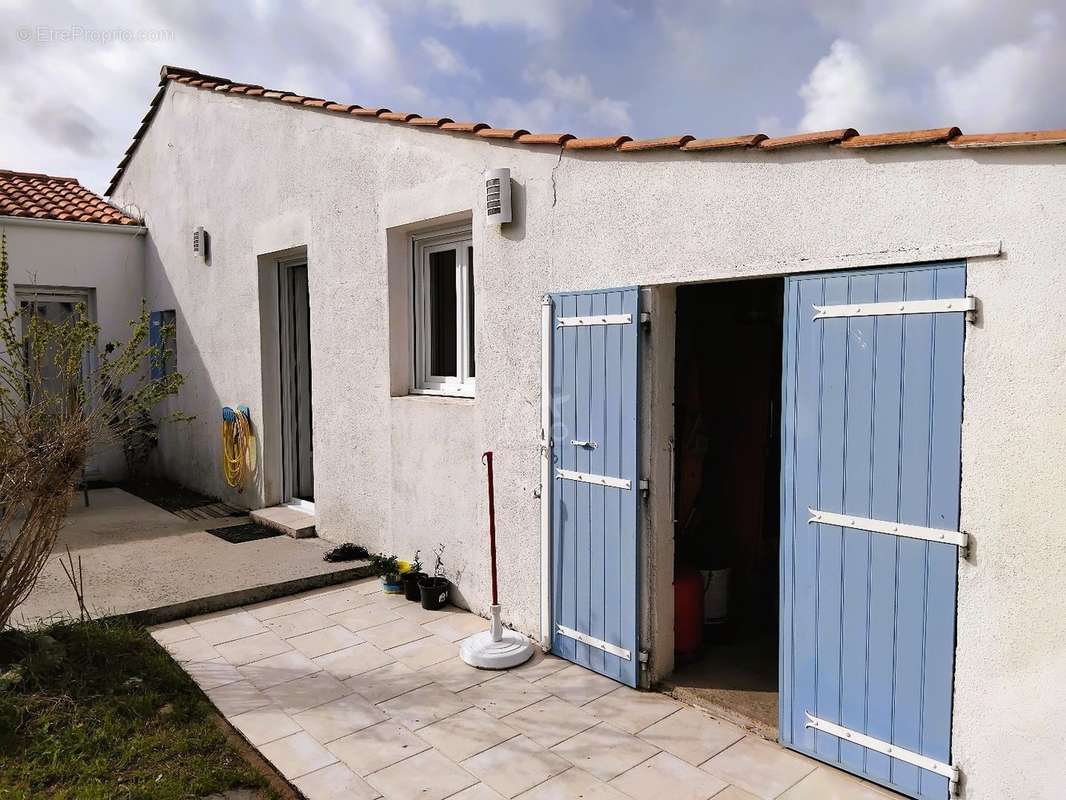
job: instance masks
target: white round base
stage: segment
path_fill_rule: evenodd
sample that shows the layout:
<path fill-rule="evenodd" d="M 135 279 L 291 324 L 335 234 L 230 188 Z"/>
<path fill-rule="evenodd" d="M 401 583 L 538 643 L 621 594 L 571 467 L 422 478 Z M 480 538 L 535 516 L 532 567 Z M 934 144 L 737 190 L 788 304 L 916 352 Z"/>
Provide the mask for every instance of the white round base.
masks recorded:
<path fill-rule="evenodd" d="M 491 631 L 485 631 L 468 638 L 461 644 L 460 657 L 469 665 L 485 669 L 507 669 L 522 664 L 533 655 L 534 647 L 528 638 L 515 631 L 504 629 L 500 640 L 494 642 Z"/>

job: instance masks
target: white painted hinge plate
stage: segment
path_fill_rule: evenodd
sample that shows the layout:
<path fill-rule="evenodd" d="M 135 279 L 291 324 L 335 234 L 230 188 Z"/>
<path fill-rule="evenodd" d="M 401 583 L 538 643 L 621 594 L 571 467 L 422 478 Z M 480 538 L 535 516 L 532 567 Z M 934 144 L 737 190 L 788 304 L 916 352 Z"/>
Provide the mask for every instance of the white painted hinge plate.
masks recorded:
<path fill-rule="evenodd" d="M 813 319 L 891 315 L 901 315 L 958 312 L 974 312 L 976 308 L 976 297 L 968 297 L 931 300 L 884 302 L 838 305 L 812 306 L 814 313 Z"/>
<path fill-rule="evenodd" d="M 557 327 L 565 327 L 588 326 L 605 325 L 628 324 L 632 322 L 632 315 L 628 313 L 623 314 L 617 314 L 599 315 L 580 317 L 559 317 L 557 320 Z"/>
<path fill-rule="evenodd" d="M 627 490 L 631 489 L 631 480 L 593 474 L 585 473 L 557 468 L 556 473 L 556 477 L 562 479 L 588 483 L 595 485 L 604 486 L 623 489 Z"/>
<path fill-rule="evenodd" d="M 905 524 L 817 510 L 809 507 L 810 516 L 807 524 L 816 523 L 849 528 L 955 545 L 965 549 L 968 545 L 968 534 L 964 532 Z"/>
<path fill-rule="evenodd" d="M 557 624 L 557 633 L 580 642 L 596 649 L 609 653 L 625 660 L 631 660 L 631 654 L 629 650 L 625 649 L 559 624 Z"/>
<path fill-rule="evenodd" d="M 912 751 L 846 728 L 840 725 L 823 720 L 806 711 L 806 727 L 821 731 L 877 752 L 885 754 L 905 762 L 936 773 L 949 779 L 953 783 L 957 783 L 959 778 L 959 769 L 953 765 L 944 763 Z"/>

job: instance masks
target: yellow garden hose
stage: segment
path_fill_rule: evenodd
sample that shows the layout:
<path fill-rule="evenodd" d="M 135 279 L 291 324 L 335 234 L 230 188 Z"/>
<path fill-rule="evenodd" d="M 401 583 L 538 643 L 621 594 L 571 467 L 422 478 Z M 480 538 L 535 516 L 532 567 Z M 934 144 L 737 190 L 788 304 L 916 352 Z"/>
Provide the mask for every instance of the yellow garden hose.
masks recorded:
<path fill-rule="evenodd" d="M 256 465 L 255 438 L 252 431 L 249 408 L 240 405 L 236 410 L 227 406 L 223 408 L 222 437 L 224 474 L 228 485 L 242 492 L 247 484 L 249 477 L 254 473 Z"/>

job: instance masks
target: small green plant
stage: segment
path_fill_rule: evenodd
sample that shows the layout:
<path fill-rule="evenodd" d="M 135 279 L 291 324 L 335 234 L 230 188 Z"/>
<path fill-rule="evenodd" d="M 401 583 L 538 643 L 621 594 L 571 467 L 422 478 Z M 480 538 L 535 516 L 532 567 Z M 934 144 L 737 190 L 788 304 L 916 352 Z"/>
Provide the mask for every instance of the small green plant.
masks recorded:
<path fill-rule="evenodd" d="M 371 564 L 377 576 L 386 577 L 390 577 L 398 575 L 400 571 L 398 558 L 394 555 L 388 555 L 380 553 L 370 555 Z"/>
<path fill-rule="evenodd" d="M 417 550 L 411 562 L 410 572 L 415 574 L 422 573 L 423 565 L 420 559 L 420 550 Z"/>

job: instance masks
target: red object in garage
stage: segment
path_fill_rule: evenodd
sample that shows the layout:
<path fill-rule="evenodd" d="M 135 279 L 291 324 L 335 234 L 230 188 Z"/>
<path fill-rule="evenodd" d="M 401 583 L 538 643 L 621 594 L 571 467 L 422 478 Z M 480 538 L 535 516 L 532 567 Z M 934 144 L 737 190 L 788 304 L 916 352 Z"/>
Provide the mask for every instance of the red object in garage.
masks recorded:
<path fill-rule="evenodd" d="M 703 598 L 704 586 L 702 577 L 698 571 L 691 569 L 676 572 L 674 581 L 675 601 L 674 617 L 675 637 L 675 652 L 680 660 L 691 659 L 697 655 L 702 641 L 703 611 Z"/>

